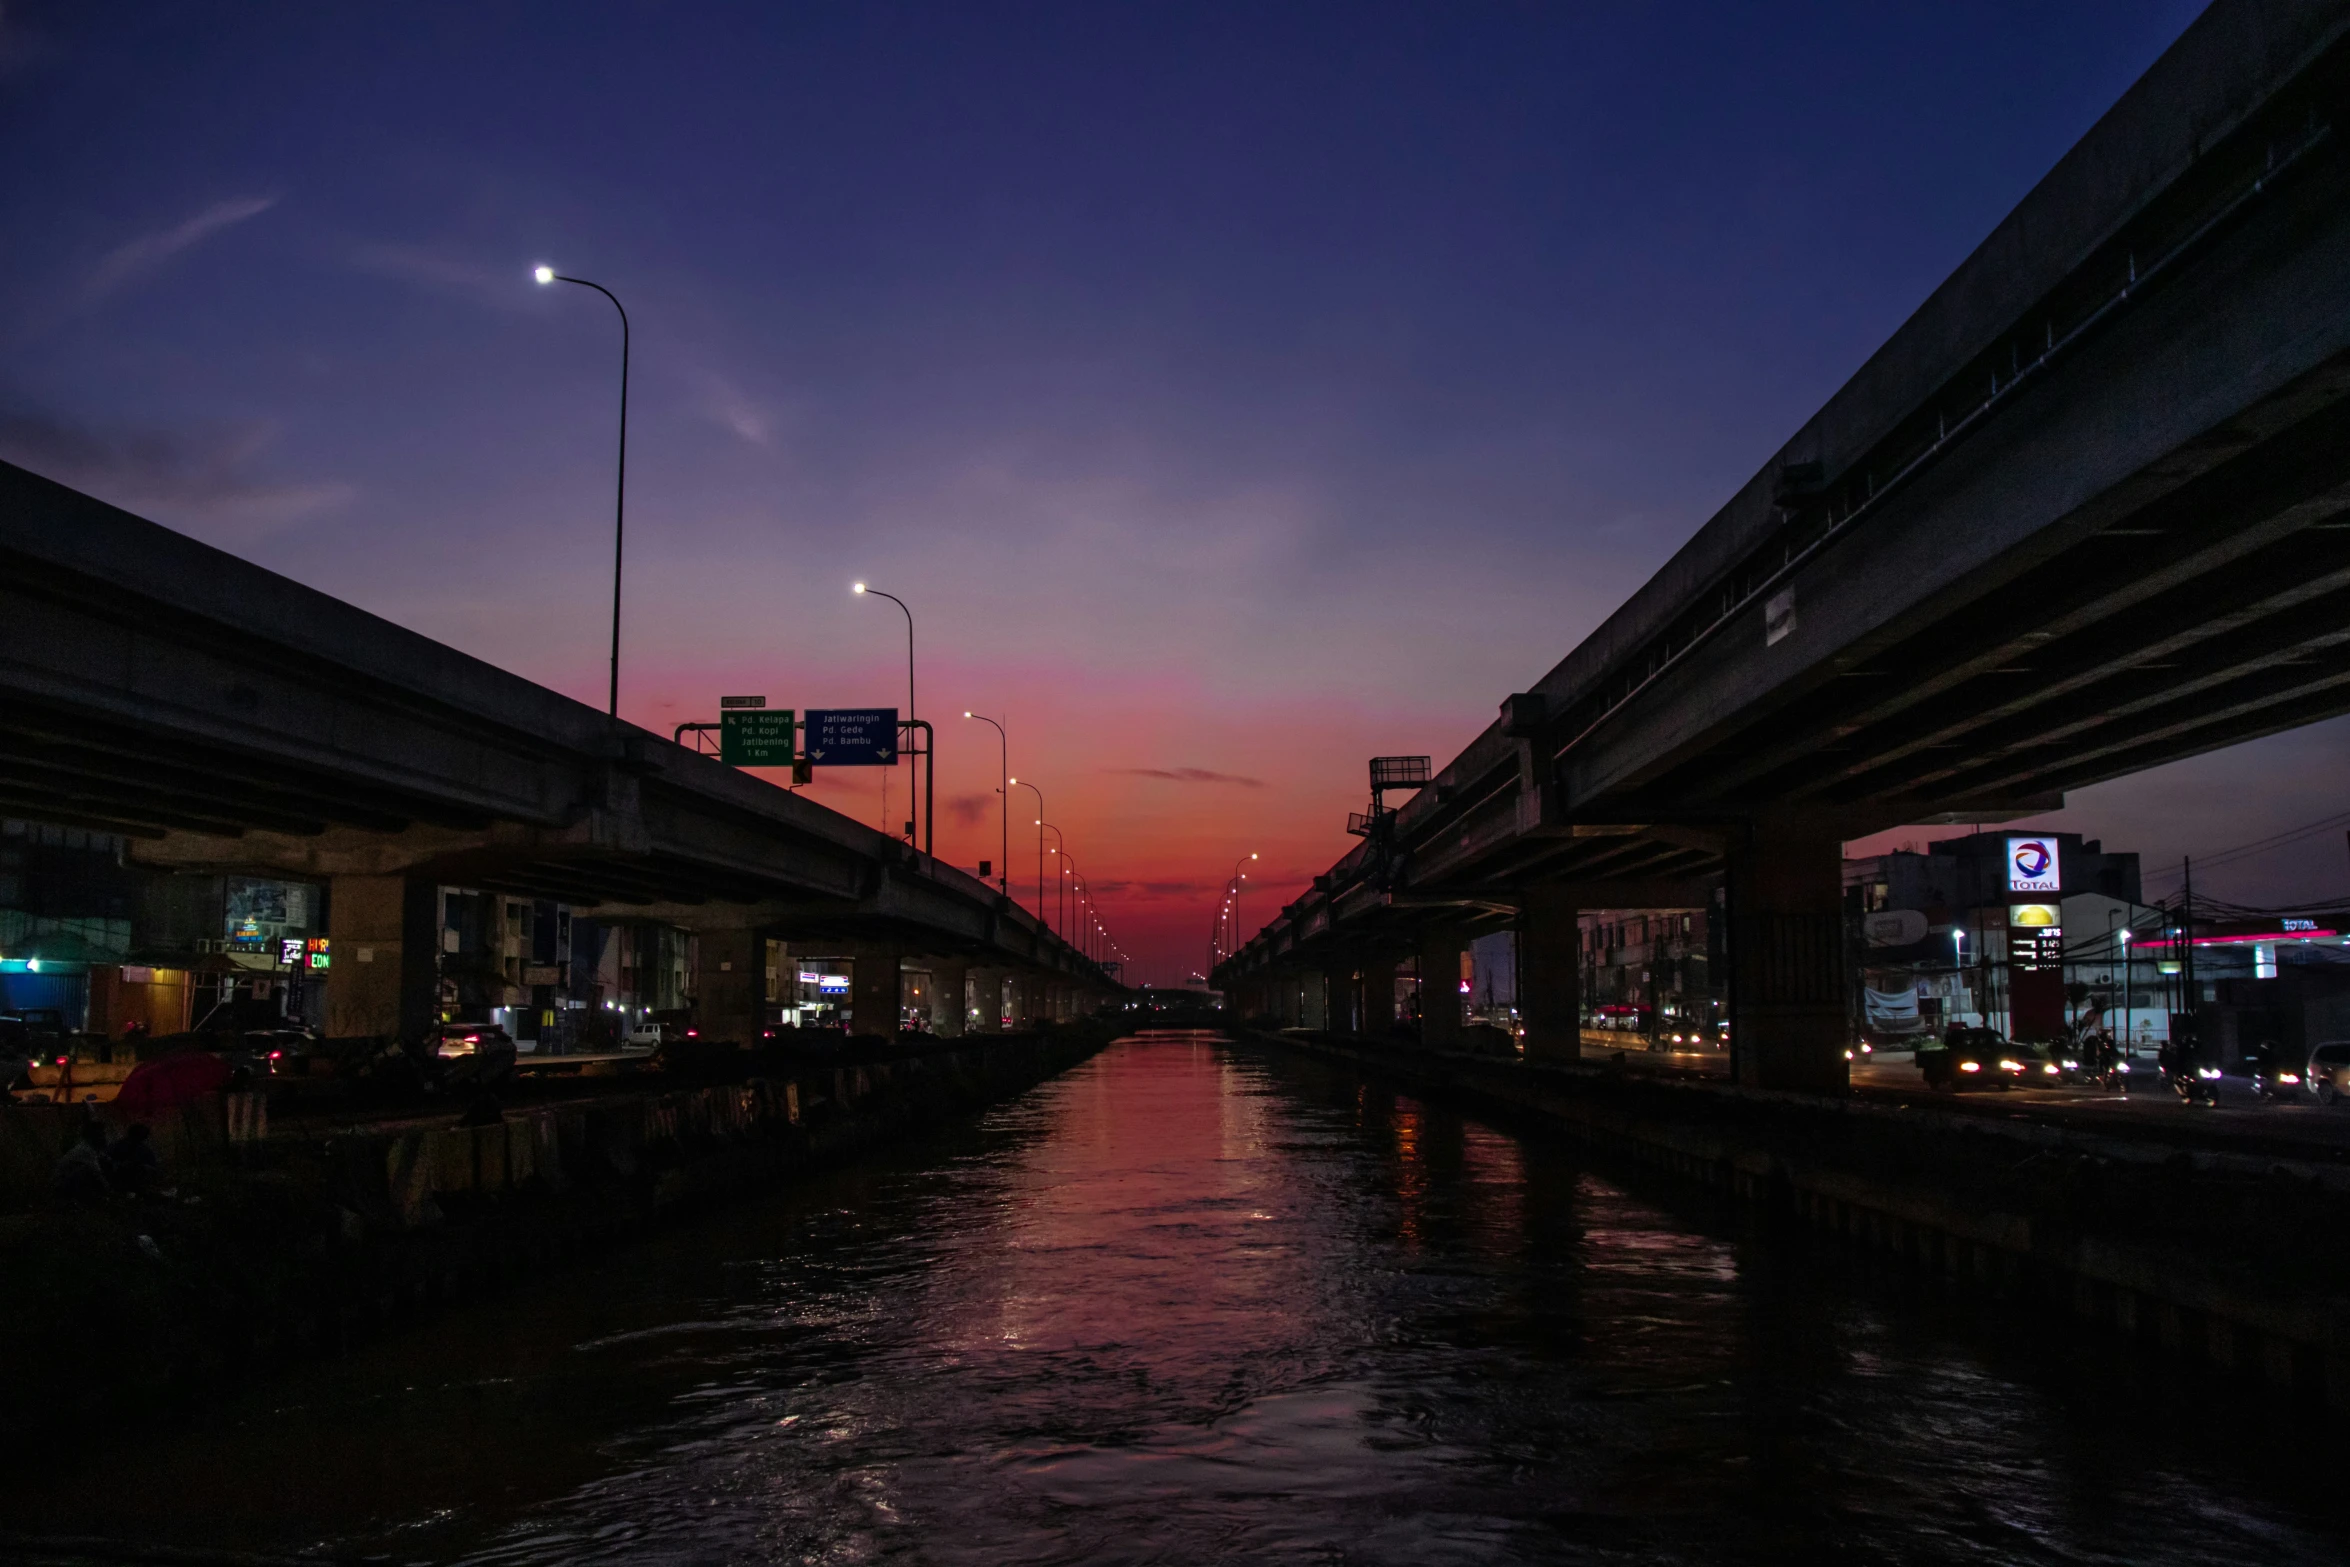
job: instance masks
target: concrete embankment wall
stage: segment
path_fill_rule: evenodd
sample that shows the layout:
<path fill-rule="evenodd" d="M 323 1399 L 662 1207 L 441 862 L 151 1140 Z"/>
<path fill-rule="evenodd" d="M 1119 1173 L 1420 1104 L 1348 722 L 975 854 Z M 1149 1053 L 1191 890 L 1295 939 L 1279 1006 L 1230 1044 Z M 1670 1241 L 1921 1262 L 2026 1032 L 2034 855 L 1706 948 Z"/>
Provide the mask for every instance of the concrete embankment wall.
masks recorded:
<path fill-rule="evenodd" d="M 1611 1158 L 1634 1161 L 1967 1288 L 2025 1298 L 2164 1348 L 2167 1362 L 2196 1361 L 2306 1403 L 2350 1409 L 2350 1192 L 2350 1166 L 2165 1145 L 1932 1107 L 1827 1100 L 1670 1079 L 1594 1065 L 1545 1068 L 1295 1032 L 1238 1036 L 1351 1067 L 1416 1093 L 1554 1127 Z"/>
<path fill-rule="evenodd" d="M 162 1129 L 174 1197 L 66 1208 L 50 1202 L 0 1218 L 0 1312 L 12 1344 L 0 1408 L 0 1444 L 45 1443 L 136 1410 L 142 1419 L 262 1377 L 286 1359 L 329 1352 L 427 1317 L 435 1304 L 469 1296 L 613 1244 L 678 1211 L 773 1190 L 778 1182 L 896 1135 L 1012 1096 L 1098 1051 L 1111 1032 L 1087 1027 L 1046 1035 L 1006 1036 L 727 1083 L 654 1089 L 514 1109 L 494 1125 L 457 1126 L 454 1111 L 351 1128 L 282 1127 L 258 1142 L 231 1143 L 217 1097 Z M 79 1111 L 68 1107 L 0 1107 L 0 1145 L 21 1163 L 55 1156 Z"/>

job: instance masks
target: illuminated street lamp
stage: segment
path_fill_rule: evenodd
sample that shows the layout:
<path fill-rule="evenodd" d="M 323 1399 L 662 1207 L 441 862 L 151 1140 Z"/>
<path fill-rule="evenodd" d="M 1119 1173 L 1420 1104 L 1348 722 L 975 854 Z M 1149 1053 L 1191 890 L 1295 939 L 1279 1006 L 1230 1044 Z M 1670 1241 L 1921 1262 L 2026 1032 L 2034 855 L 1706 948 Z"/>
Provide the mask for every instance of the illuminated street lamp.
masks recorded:
<path fill-rule="evenodd" d="M 1056 923 L 1065 940 L 1069 917 L 1068 896 L 1069 862 L 1065 846 L 1065 837 L 1058 828 L 1048 823 L 1047 827 L 1055 834 L 1055 891 Z"/>
<path fill-rule="evenodd" d="M 1038 799 L 1038 815 L 1035 821 L 1038 831 L 1037 891 L 1038 895 L 1037 912 L 1040 919 L 1045 918 L 1045 907 L 1043 877 L 1045 848 L 1043 819 L 1044 799 L 1040 788 L 1032 783 L 1024 783 L 1016 778 L 1008 778 L 1007 783 L 1011 786 L 1028 788 Z"/>
<path fill-rule="evenodd" d="M 1008 897 L 1008 737 L 1003 724 L 995 719 L 966 710 L 963 715 L 966 720 L 974 719 L 988 723 L 999 732 L 999 791 L 1003 812 L 999 866 L 999 891 Z"/>
<path fill-rule="evenodd" d="M 1245 877 L 1241 867 L 1258 859 L 1259 855 L 1253 851 L 1235 863 L 1232 904 L 1233 910 L 1230 938 L 1230 945 L 1236 952 L 1243 938 L 1240 922 L 1240 906 L 1242 887 Z"/>
<path fill-rule="evenodd" d="M 915 703 L 915 635 L 914 618 L 908 605 L 896 596 L 859 580 L 851 585 L 854 595 L 887 599 L 898 606 L 905 615 L 908 634 L 908 699 L 906 715 L 906 726 L 910 735 L 917 727 L 918 714 Z M 932 788 L 935 788 L 935 754 L 930 759 Z M 927 853 L 934 849 L 934 838 L 924 846 Z M 913 780 L 909 778 L 909 801 L 912 797 Z"/>
<path fill-rule="evenodd" d="M 593 289 L 608 299 L 618 312 L 623 331 L 623 346 L 620 387 L 618 477 L 616 482 L 614 578 L 608 704 L 608 715 L 616 719 L 621 618 L 626 446 L 626 423 L 630 336 L 629 322 L 624 308 L 609 288 L 585 279 L 559 274 L 549 265 L 536 266 L 532 276 L 542 286 L 560 282 Z"/>

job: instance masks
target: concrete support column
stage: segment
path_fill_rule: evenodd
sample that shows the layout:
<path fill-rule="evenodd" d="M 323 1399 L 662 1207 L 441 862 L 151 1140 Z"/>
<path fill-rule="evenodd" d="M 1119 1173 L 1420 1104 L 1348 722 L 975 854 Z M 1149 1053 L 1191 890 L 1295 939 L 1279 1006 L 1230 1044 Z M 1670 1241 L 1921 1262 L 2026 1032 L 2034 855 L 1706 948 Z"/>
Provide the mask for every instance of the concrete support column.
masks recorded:
<path fill-rule="evenodd" d="M 852 951 L 851 1028 L 854 1034 L 894 1039 L 897 1033 L 902 999 L 902 949 L 894 944 L 860 943 Z"/>
<path fill-rule="evenodd" d="M 1759 817 L 1734 841 L 1727 856 L 1731 1040 L 1737 1078 L 1749 1086 L 1841 1095 L 1849 1088 L 1848 1040 L 1840 833 L 1830 820 L 1789 814 Z"/>
<path fill-rule="evenodd" d="M 1325 1009 L 1323 1027 L 1326 1032 L 1349 1034 L 1357 1032 L 1360 1026 L 1359 987 L 1354 964 L 1350 961 L 1325 969 L 1324 976 Z"/>
<path fill-rule="evenodd" d="M 1580 941 L 1578 900 L 1567 889 L 1537 886 L 1525 890 L 1518 926 L 1517 994 L 1524 1035 L 1525 1056 L 1529 1062 L 1575 1060 L 1581 1053 Z"/>
<path fill-rule="evenodd" d="M 696 930 L 695 1025 L 703 1038 L 757 1047 L 762 1037 L 766 1016 L 765 939 L 757 930 L 723 928 Z"/>
<path fill-rule="evenodd" d="M 992 1034 L 1002 1032 L 1002 992 L 1004 973 L 1001 969 L 989 967 L 970 969 L 972 995 L 969 1003 L 977 1011 L 976 1026 L 979 1032 Z"/>
<path fill-rule="evenodd" d="M 1396 964 L 1391 956 L 1366 959 L 1360 972 L 1357 1030 L 1363 1035 L 1375 1038 L 1388 1036 L 1395 1023 Z"/>
<path fill-rule="evenodd" d="M 329 908 L 331 959 L 327 975 L 325 1033 L 331 1037 L 420 1037 L 437 1018 L 438 888 L 434 881 L 404 877 L 344 875 L 331 879 Z"/>
<path fill-rule="evenodd" d="M 1424 1049 L 1455 1050 L 1462 1046 L 1464 1010 L 1459 989 L 1460 958 L 1464 945 L 1457 927 L 1433 924 L 1421 931 L 1419 949 L 1421 1039 Z"/>
<path fill-rule="evenodd" d="M 966 1034 L 968 999 L 967 984 L 970 973 L 969 965 L 962 961 L 939 960 L 932 964 L 932 1029 L 941 1038 L 961 1038 Z"/>
<path fill-rule="evenodd" d="M 1318 971 L 1308 971 L 1299 977 L 1298 1027 L 1319 1031 L 1330 1027 L 1330 989 L 1327 975 Z"/>

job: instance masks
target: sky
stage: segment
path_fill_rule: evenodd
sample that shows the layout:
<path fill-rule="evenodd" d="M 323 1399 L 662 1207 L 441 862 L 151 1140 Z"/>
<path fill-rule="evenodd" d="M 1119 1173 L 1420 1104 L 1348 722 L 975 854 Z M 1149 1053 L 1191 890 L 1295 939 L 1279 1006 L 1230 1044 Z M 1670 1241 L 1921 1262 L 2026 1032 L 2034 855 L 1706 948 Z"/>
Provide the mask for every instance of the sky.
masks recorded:
<path fill-rule="evenodd" d="M 1453 754 L 1663 562 L 1876 347 L 2194 16 L 2181 0 L 2016 4 L 929 5 L 477 4 L 460 7 L 8 1 L 0 17 L 0 454 L 591 703 L 604 701 L 619 347 L 617 314 L 588 290 L 532 284 L 540 262 L 610 287 L 632 320 L 623 716 L 664 733 L 739 692 L 796 708 L 904 703 L 905 621 L 855 579 L 901 596 L 917 616 L 917 711 L 939 727 L 938 853 L 970 869 L 1011 839 L 1015 892 L 1034 900 L 1037 812 L 1023 789 L 999 822 L 995 715 L 1137 977 L 1172 982 L 1204 964 L 1219 887 L 1249 852 L 1248 929 L 1344 852 L 1372 754 Z M 2053 819 L 2159 861 L 2241 842 L 2338 810 L 2350 729 L 2331 724 L 2080 793 Z M 812 797 L 879 827 L 906 819 L 906 774 L 822 772 Z M 2230 896 L 2332 892 L 2350 868 L 2300 851 L 2241 863 Z"/>

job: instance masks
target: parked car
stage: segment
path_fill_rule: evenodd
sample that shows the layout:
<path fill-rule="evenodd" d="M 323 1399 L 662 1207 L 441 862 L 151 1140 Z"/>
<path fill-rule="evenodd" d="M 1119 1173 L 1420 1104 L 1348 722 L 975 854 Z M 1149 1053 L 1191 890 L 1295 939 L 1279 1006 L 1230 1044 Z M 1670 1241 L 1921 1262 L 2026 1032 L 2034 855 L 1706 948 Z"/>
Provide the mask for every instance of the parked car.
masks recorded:
<path fill-rule="evenodd" d="M 2312 1048 L 2304 1075 L 2307 1085 L 2321 1104 L 2332 1105 L 2350 1097 L 2350 1041 L 2323 1041 Z"/>
<path fill-rule="evenodd" d="M 1929 1087 L 1951 1091 L 1991 1087 L 2005 1090 L 2020 1083 L 2053 1084 L 2061 1077 L 2061 1067 L 2043 1051 L 2031 1045 L 2012 1042 L 1993 1029 L 1952 1026 L 1938 1045 L 1920 1045 L 1915 1058 Z"/>
<path fill-rule="evenodd" d="M 247 1031 L 241 1040 L 257 1071 L 275 1076 L 302 1075 L 310 1071 L 312 1058 L 318 1055 L 320 1042 L 317 1031 L 305 1026 L 290 1026 L 281 1028 Z"/>

